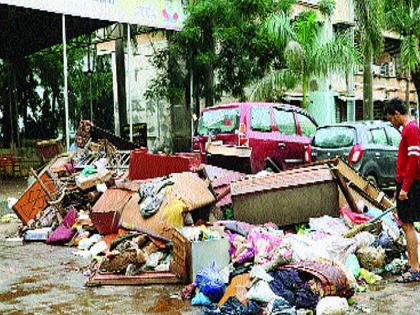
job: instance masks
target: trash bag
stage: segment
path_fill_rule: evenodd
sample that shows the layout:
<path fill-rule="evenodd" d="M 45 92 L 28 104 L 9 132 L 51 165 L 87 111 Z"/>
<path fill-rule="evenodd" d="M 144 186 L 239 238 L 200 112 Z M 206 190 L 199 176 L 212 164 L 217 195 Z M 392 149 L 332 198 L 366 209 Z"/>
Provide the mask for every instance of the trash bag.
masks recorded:
<path fill-rule="evenodd" d="M 263 302 L 268 303 L 273 300 L 277 298 L 277 297 L 272 290 L 269 285 L 266 281 L 260 280 L 254 284 L 248 292 L 247 294 L 247 298 L 258 302 Z"/>
<path fill-rule="evenodd" d="M 211 305 L 212 303 L 210 299 L 206 295 L 201 292 L 199 292 L 192 300 L 191 302 L 192 306 L 204 306 Z"/>
<path fill-rule="evenodd" d="M 357 255 L 352 254 L 347 258 L 345 266 L 348 269 L 351 271 L 355 278 L 358 278 L 360 274 L 360 270 L 361 268 L 358 260 L 356 256 Z"/>
<path fill-rule="evenodd" d="M 380 247 L 374 247 L 368 246 L 370 247 L 363 247 L 359 249 L 356 253 L 357 258 L 359 259 L 360 265 L 364 268 L 368 270 L 373 270 L 377 268 L 383 268 L 385 265 L 385 258 L 386 258 L 384 249 Z"/>
<path fill-rule="evenodd" d="M 373 284 L 382 279 L 380 276 L 373 274 L 375 273 L 370 272 L 367 270 L 361 267 L 360 276 L 365 282 L 369 284 Z"/>
<path fill-rule="evenodd" d="M 349 306 L 347 301 L 345 298 L 329 296 L 321 299 L 318 304 L 316 308 L 316 314 L 319 315 L 343 315 L 349 310 Z"/>
<path fill-rule="evenodd" d="M 268 274 L 264 269 L 263 267 L 258 265 L 253 265 L 255 266 L 251 269 L 250 276 L 252 279 L 255 278 L 261 280 L 263 280 L 267 282 L 271 282 L 273 279 L 273 277 Z"/>
<path fill-rule="evenodd" d="M 164 208 L 164 214 L 169 224 L 173 225 L 175 227 L 182 227 L 183 225 L 183 212 L 188 208 L 186 204 L 179 198 L 173 198 Z"/>
<path fill-rule="evenodd" d="M 348 228 L 342 220 L 325 215 L 323 217 L 317 218 L 310 218 L 309 222 L 309 226 L 312 231 L 318 231 L 330 234 L 339 235 L 341 235 L 349 230 Z"/>
<path fill-rule="evenodd" d="M 223 297 L 226 287 L 221 276 L 220 276 L 215 263 L 214 262 L 206 268 L 204 268 L 201 272 L 197 274 L 195 283 L 199 288 L 202 293 L 209 297 L 210 301 L 217 303 Z"/>

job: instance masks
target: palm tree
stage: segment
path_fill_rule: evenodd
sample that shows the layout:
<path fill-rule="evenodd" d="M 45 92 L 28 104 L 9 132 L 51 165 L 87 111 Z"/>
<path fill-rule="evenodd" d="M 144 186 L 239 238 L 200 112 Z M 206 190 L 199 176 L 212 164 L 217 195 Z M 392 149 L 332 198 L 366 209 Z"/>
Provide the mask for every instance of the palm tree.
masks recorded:
<path fill-rule="evenodd" d="M 410 77 L 413 77 L 417 92 L 419 102 L 420 100 L 420 51 L 419 47 L 420 27 L 420 0 L 386 0 L 385 4 L 386 20 L 386 25 L 389 30 L 394 31 L 399 34 L 401 41 L 401 60 L 403 69 L 406 70 L 407 75 L 406 98 L 407 106 L 409 102 L 409 87 Z"/>
<path fill-rule="evenodd" d="M 358 28 L 360 41 L 361 50 L 363 55 L 363 119 L 373 119 L 373 83 L 372 66 L 373 58 L 377 56 L 383 50 L 383 39 L 382 32 L 384 28 L 384 9 L 383 0 L 355 0 L 355 9 L 356 23 Z"/>
<path fill-rule="evenodd" d="M 284 91 L 292 88 L 298 85 L 302 87 L 303 100 L 302 105 L 305 109 L 308 105 L 308 97 L 310 90 L 310 84 L 314 79 L 325 77 L 335 71 L 346 70 L 355 62 L 356 54 L 347 34 L 342 34 L 337 36 L 333 36 L 330 40 L 324 41 L 321 39 L 320 32 L 323 24 L 318 20 L 317 15 L 314 11 L 304 11 L 296 17 L 295 21 L 292 21 L 290 17 L 283 13 L 278 14 L 270 19 L 267 23 L 266 29 L 276 45 L 284 51 L 284 59 L 285 67 L 279 70 L 274 70 L 267 75 L 264 79 L 257 83 L 251 95 L 251 99 L 267 99 L 271 94 L 277 90 Z"/>

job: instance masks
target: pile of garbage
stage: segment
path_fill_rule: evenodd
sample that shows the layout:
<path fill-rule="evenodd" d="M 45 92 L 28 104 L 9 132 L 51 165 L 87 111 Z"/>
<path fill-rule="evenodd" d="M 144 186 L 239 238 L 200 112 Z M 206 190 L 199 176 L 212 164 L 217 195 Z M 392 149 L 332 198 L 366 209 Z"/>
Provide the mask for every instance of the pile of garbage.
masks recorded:
<path fill-rule="evenodd" d="M 351 298 L 355 291 L 364 291 L 368 285 L 380 280 L 382 275 L 390 272 L 395 273 L 401 272 L 405 265 L 401 257 L 404 245 L 397 222 L 390 216 L 381 221 L 375 230 L 359 232 L 353 237 L 345 237 L 356 225 L 365 223 L 382 212 L 372 207 L 367 213 L 353 213 L 347 207 L 341 210 L 343 217 L 337 218 L 326 216 L 311 219 L 309 224 L 300 225 L 287 229 L 279 229 L 275 224 L 254 225 L 236 221 L 217 221 L 212 225 L 223 231 L 219 236 L 229 239 L 230 263 L 225 266 L 211 264 L 198 273 L 192 284 L 185 288 L 182 296 L 191 299 L 192 305 L 202 305 L 204 314 L 297 314 L 297 310 L 317 310 L 317 314 L 323 314 L 320 310 L 326 306 L 330 312 L 333 307 L 343 311 L 333 314 L 343 314 L 348 308 L 348 302 L 353 303 Z"/>
<path fill-rule="evenodd" d="M 173 155 L 151 154 L 145 149 L 126 151 L 120 150 L 107 139 L 93 141 L 90 136 L 90 124 L 84 121 L 79 128 L 79 146 L 73 152 L 58 156 L 38 173 L 33 172 L 34 180 L 22 196 L 12 206 L 23 225 L 20 233 L 25 241 L 43 241 L 51 245 L 69 245 L 74 247 L 74 254 L 92 262 L 84 273 L 88 285 L 187 283 L 181 295 L 195 306 L 202 306 L 203 314 L 296 314 L 316 310 L 317 314 L 345 314 L 355 292 L 360 292 L 390 273 L 399 273 L 406 268 L 404 253 L 405 245 L 398 220 L 390 210 L 383 212 L 393 205 L 385 195 L 342 161 L 337 160 L 278 173 L 264 172 L 254 175 L 248 175 L 201 163 L 200 157 L 190 153 Z"/>

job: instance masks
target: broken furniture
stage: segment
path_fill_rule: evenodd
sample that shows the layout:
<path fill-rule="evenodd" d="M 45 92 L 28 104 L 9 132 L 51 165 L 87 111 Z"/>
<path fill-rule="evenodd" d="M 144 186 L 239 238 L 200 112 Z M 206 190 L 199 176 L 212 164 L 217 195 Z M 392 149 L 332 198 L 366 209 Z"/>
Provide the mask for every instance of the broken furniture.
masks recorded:
<path fill-rule="evenodd" d="M 174 155 L 156 154 L 151 154 L 147 152 L 147 149 L 139 149 L 131 152 L 131 155 L 129 171 L 129 176 L 130 180 L 139 180 L 160 177 L 169 175 L 175 173 L 179 173 L 192 171 L 200 167 L 201 159 L 200 154 L 186 154 L 188 153 Z"/>
<path fill-rule="evenodd" d="M 27 189 L 19 199 L 17 203 L 13 207 L 13 209 L 23 223 L 27 225 L 29 221 L 35 218 L 37 214 L 49 206 L 48 201 L 53 201 L 50 196 L 56 194 L 57 188 L 54 183 L 53 176 L 47 171 L 43 171 L 39 177 L 39 181 L 36 181 L 27 188 Z"/>
<path fill-rule="evenodd" d="M 207 156 L 206 157 L 208 164 L 220 167 L 226 169 L 248 174 L 252 173 L 251 160 L 252 149 L 250 147 L 240 146 L 233 146 L 225 145 L 214 143 L 210 143 L 207 148 L 206 151 Z"/>
<path fill-rule="evenodd" d="M 339 213 L 339 209 L 338 198 L 339 194 L 337 184 L 328 166 L 321 165 L 304 168 L 300 168 L 261 177 L 253 177 L 231 183 L 232 196 L 235 219 L 249 223 L 256 224 L 263 224 L 267 222 L 272 222 L 280 226 L 283 226 L 305 222 L 308 222 L 311 217 L 320 217 L 324 215 L 338 217 Z"/>

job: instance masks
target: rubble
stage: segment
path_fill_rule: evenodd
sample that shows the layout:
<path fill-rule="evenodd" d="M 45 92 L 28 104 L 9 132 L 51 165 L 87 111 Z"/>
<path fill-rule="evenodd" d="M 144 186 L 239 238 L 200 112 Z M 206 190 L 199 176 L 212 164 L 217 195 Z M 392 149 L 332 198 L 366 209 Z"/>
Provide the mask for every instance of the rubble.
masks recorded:
<path fill-rule="evenodd" d="M 348 309 L 347 300 L 362 287 L 379 279 L 379 274 L 401 271 L 404 267 L 403 244 L 398 221 L 391 214 L 384 216 L 384 210 L 393 206 L 388 197 L 363 178 L 342 160 L 334 160 L 277 173 L 263 172 L 253 176 L 208 165 L 202 165 L 199 157 L 193 154 L 166 155 L 149 153 L 144 149 L 122 152 L 109 140 L 91 140 L 89 132 L 84 132 L 84 146 L 72 154 L 66 153 L 52 159 L 42 171 L 35 174 L 35 180 L 12 207 L 23 224 L 21 235 L 25 241 L 44 241 L 49 244 L 66 244 L 74 247 L 74 254 L 92 262 L 85 272 L 88 285 L 137 285 L 182 283 L 187 285 L 182 293 L 183 297 L 192 300 L 192 304 L 203 306 L 203 314 L 245 314 L 263 312 L 274 314 L 294 314 L 316 310 L 323 314 L 341 314 Z M 209 148 L 214 157 L 230 155 L 215 146 Z M 226 220 L 208 220 L 217 209 Z M 90 125 L 83 122 L 82 129 Z M 371 225 L 372 219 L 380 217 Z"/>

